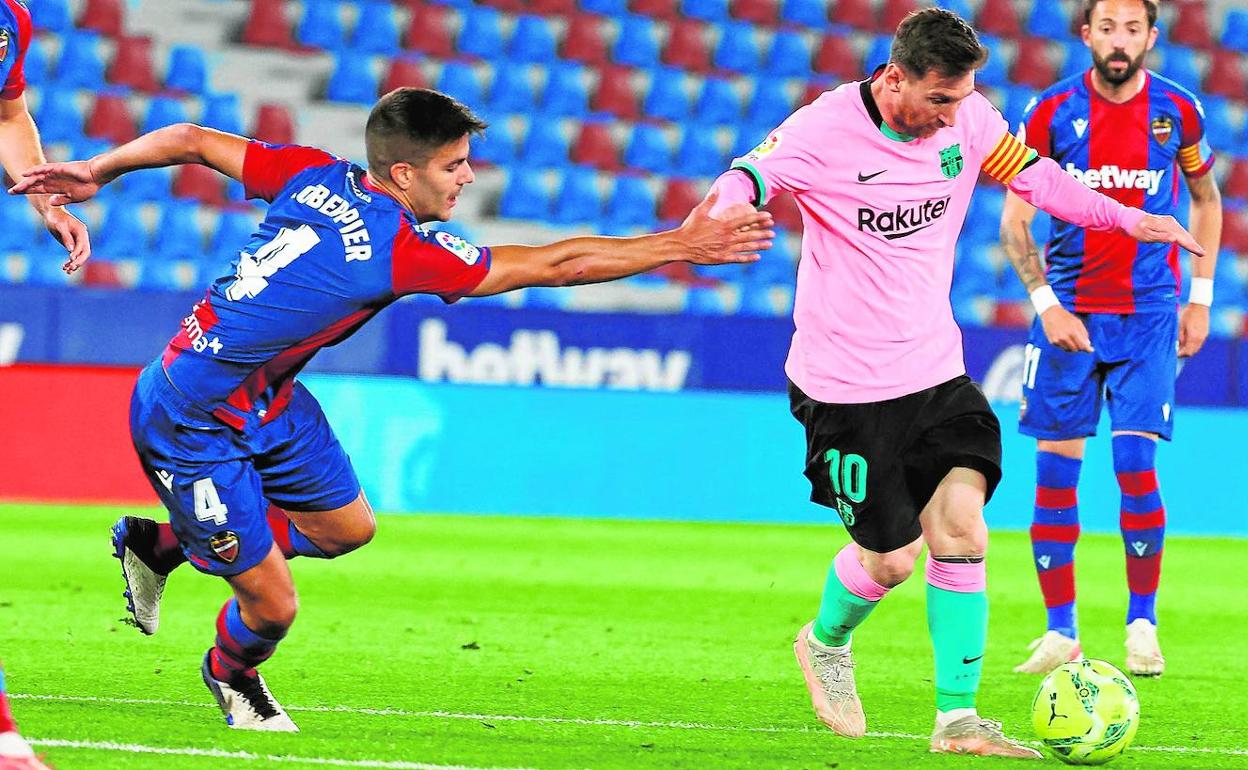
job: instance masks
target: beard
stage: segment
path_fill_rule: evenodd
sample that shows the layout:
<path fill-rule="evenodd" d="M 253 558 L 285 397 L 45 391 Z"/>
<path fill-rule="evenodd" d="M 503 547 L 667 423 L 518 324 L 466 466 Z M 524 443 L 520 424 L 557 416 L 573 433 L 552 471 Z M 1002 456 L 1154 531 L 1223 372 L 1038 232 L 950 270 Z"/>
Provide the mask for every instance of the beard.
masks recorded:
<path fill-rule="evenodd" d="M 1093 52 L 1092 56 L 1094 66 L 1103 79 L 1109 83 L 1116 86 L 1125 83 L 1133 78 L 1142 66 L 1147 50 L 1133 60 L 1124 52 L 1115 52 L 1103 58 Z M 1128 65 L 1120 72 L 1114 70 L 1109 66 L 1117 61 Z"/>

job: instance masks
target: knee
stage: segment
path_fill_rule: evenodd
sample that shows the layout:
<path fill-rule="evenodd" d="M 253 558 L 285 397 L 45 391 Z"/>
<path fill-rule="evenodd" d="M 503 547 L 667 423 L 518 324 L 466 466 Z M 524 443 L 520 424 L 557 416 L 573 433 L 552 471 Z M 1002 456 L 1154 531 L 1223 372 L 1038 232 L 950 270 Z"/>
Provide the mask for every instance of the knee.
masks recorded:
<path fill-rule="evenodd" d="M 891 588 L 901 584 L 913 574 L 918 553 L 922 545 L 908 547 L 884 554 L 879 554 L 868 560 L 864 565 L 868 573 L 875 582 L 887 588 Z"/>
<path fill-rule="evenodd" d="M 298 599 L 296 594 L 292 591 L 280 596 L 267 597 L 246 607 L 244 620 L 249 628 L 261 636 L 276 639 L 284 637 L 294 622 L 298 609 Z"/>
<path fill-rule="evenodd" d="M 366 506 L 360 515 L 353 518 L 347 523 L 326 536 L 317 544 L 328 557 L 337 557 L 355 550 L 371 542 L 376 532 L 376 522 L 372 510 Z"/>

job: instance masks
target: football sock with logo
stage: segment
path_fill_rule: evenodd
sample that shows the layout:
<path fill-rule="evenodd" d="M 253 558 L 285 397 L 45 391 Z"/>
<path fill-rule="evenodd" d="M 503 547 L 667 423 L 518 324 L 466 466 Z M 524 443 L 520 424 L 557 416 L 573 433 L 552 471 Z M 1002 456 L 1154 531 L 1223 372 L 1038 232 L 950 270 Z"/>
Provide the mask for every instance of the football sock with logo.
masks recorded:
<path fill-rule="evenodd" d="M 1034 561 L 1048 616 L 1047 628 L 1070 638 L 1077 638 L 1075 603 L 1074 551 L 1080 532 L 1076 491 L 1082 460 L 1044 451 L 1037 451 L 1037 484 L 1033 522 L 1030 531 Z"/>
<path fill-rule="evenodd" d="M 314 558 L 331 558 L 303 534 L 287 516 L 283 510 L 274 505 L 270 504 L 267 510 L 266 516 L 275 541 L 283 554 L 288 560 L 297 556 L 302 556 Z"/>
<path fill-rule="evenodd" d="M 242 620 L 236 599 L 232 598 L 222 608 L 216 622 L 217 633 L 214 647 L 210 650 L 210 670 L 213 678 L 226 683 L 238 677 L 252 677 L 256 675 L 255 667 L 271 657 L 282 637 L 272 638 L 262 636 L 251 629 Z"/>
<path fill-rule="evenodd" d="M 1114 466 L 1121 492 L 1120 528 L 1125 547 L 1127 579 L 1130 597 L 1126 623 L 1143 618 L 1156 625 L 1155 603 L 1161 568 L 1165 525 L 1165 510 L 1159 488 L 1155 465 L 1156 442 L 1148 437 L 1128 434 L 1114 436 L 1112 440 Z"/>
<path fill-rule="evenodd" d="M 949 712 L 955 709 L 973 709 L 982 671 L 982 661 L 986 644 L 988 609 L 986 595 L 986 572 L 983 557 L 941 556 L 933 557 L 929 552 L 926 563 L 927 581 L 927 618 L 934 651 L 936 694 L 936 705 L 939 712 Z"/>
<path fill-rule="evenodd" d="M 815 639 L 826 646 L 843 646 L 849 643 L 853 630 L 864 621 L 889 589 L 878 584 L 870 577 L 859 561 L 859 547 L 851 542 L 839 551 L 828 574 L 819 610 L 812 629 Z"/>
<path fill-rule="evenodd" d="M 4 673 L 2 668 L 0 668 L 0 733 L 11 732 L 17 732 L 17 727 L 9 706 L 6 693 Z"/>

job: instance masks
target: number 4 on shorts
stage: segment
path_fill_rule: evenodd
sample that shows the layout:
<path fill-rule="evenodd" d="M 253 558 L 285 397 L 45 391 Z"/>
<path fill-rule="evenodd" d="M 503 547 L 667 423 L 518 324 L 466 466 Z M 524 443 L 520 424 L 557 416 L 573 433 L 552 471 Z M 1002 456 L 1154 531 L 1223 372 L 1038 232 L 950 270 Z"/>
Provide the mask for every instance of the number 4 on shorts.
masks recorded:
<path fill-rule="evenodd" d="M 829 463 L 829 475 L 833 490 L 836 495 L 845 497 L 853 503 L 861 503 L 865 500 L 867 492 L 867 484 L 868 462 L 861 456 L 853 453 L 844 455 L 837 449 L 829 449 L 825 454 L 824 460 Z"/>
<path fill-rule="evenodd" d="M 194 506 L 196 518 L 201 521 L 210 521 L 219 526 L 226 524 L 227 520 L 228 508 L 220 500 L 219 495 L 211 478 L 197 479 L 193 484 Z"/>

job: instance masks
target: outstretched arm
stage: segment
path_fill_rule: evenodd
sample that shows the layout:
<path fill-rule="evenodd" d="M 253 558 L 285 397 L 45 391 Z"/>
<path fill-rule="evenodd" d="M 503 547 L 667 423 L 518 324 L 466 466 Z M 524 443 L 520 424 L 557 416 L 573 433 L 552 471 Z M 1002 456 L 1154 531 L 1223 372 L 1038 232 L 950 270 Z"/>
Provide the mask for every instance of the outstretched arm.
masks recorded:
<path fill-rule="evenodd" d="M 95 195 L 101 187 L 124 174 L 138 169 L 195 163 L 208 166 L 229 177 L 241 181 L 248 142 L 247 138 L 188 123 L 182 123 L 159 129 L 85 161 L 44 164 L 27 170 L 10 192 L 25 194 L 51 194 L 52 205 L 84 201 Z"/>

